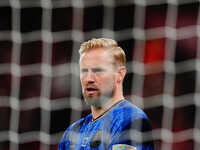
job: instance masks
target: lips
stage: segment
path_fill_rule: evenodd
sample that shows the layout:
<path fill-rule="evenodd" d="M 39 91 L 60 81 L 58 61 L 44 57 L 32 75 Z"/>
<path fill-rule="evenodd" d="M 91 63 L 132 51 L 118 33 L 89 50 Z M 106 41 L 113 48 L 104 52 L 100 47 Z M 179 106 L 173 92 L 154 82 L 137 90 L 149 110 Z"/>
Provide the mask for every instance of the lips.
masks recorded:
<path fill-rule="evenodd" d="M 97 88 L 91 87 L 87 87 L 86 89 L 86 93 L 89 94 L 94 94 L 99 90 Z"/>

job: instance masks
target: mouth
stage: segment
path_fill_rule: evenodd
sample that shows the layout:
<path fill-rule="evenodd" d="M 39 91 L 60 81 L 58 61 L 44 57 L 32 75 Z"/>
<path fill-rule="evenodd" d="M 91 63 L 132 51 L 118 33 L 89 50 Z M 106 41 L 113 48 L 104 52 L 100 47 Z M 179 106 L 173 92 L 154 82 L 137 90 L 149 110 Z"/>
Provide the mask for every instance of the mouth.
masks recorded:
<path fill-rule="evenodd" d="M 96 88 L 86 88 L 86 93 L 90 95 L 93 94 L 94 94 L 99 90 Z"/>

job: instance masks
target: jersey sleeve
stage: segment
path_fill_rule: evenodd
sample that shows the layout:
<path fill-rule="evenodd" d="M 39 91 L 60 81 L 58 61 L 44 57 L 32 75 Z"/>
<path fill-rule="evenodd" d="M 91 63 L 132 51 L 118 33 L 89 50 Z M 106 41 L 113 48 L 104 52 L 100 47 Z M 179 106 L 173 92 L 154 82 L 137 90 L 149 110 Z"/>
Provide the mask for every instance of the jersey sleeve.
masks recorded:
<path fill-rule="evenodd" d="M 128 122 L 124 122 L 118 129 L 117 133 L 112 137 L 112 143 L 109 147 L 109 150 L 124 150 L 128 149 L 132 150 L 154 150 L 154 147 L 152 133 L 152 129 L 149 120 L 145 118 L 141 118 L 136 120 Z"/>

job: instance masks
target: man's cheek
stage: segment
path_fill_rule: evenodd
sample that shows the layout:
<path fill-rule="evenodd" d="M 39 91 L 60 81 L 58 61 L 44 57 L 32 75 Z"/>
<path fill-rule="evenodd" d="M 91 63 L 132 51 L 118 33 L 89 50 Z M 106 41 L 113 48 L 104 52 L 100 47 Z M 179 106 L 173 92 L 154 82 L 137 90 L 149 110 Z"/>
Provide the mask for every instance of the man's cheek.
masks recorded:
<path fill-rule="evenodd" d="M 109 91 L 113 89 L 113 83 L 109 81 L 107 81 L 103 84 L 105 85 L 101 87 L 102 91 L 108 92 Z"/>

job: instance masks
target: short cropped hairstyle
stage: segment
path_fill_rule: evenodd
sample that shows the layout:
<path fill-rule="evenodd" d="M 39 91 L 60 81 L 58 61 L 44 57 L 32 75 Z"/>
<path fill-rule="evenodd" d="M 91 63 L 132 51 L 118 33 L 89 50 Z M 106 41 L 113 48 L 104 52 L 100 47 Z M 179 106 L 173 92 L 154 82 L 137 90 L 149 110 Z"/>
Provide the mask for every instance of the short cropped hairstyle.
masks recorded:
<path fill-rule="evenodd" d="M 79 50 L 80 56 L 88 51 L 89 51 L 95 48 L 105 48 L 105 50 L 111 51 L 111 52 L 113 55 L 114 60 L 114 64 L 117 66 L 125 66 L 126 62 L 126 57 L 125 53 L 121 47 L 119 47 L 116 41 L 108 38 L 97 38 L 99 39 L 94 38 L 81 44 L 81 46 Z"/>

